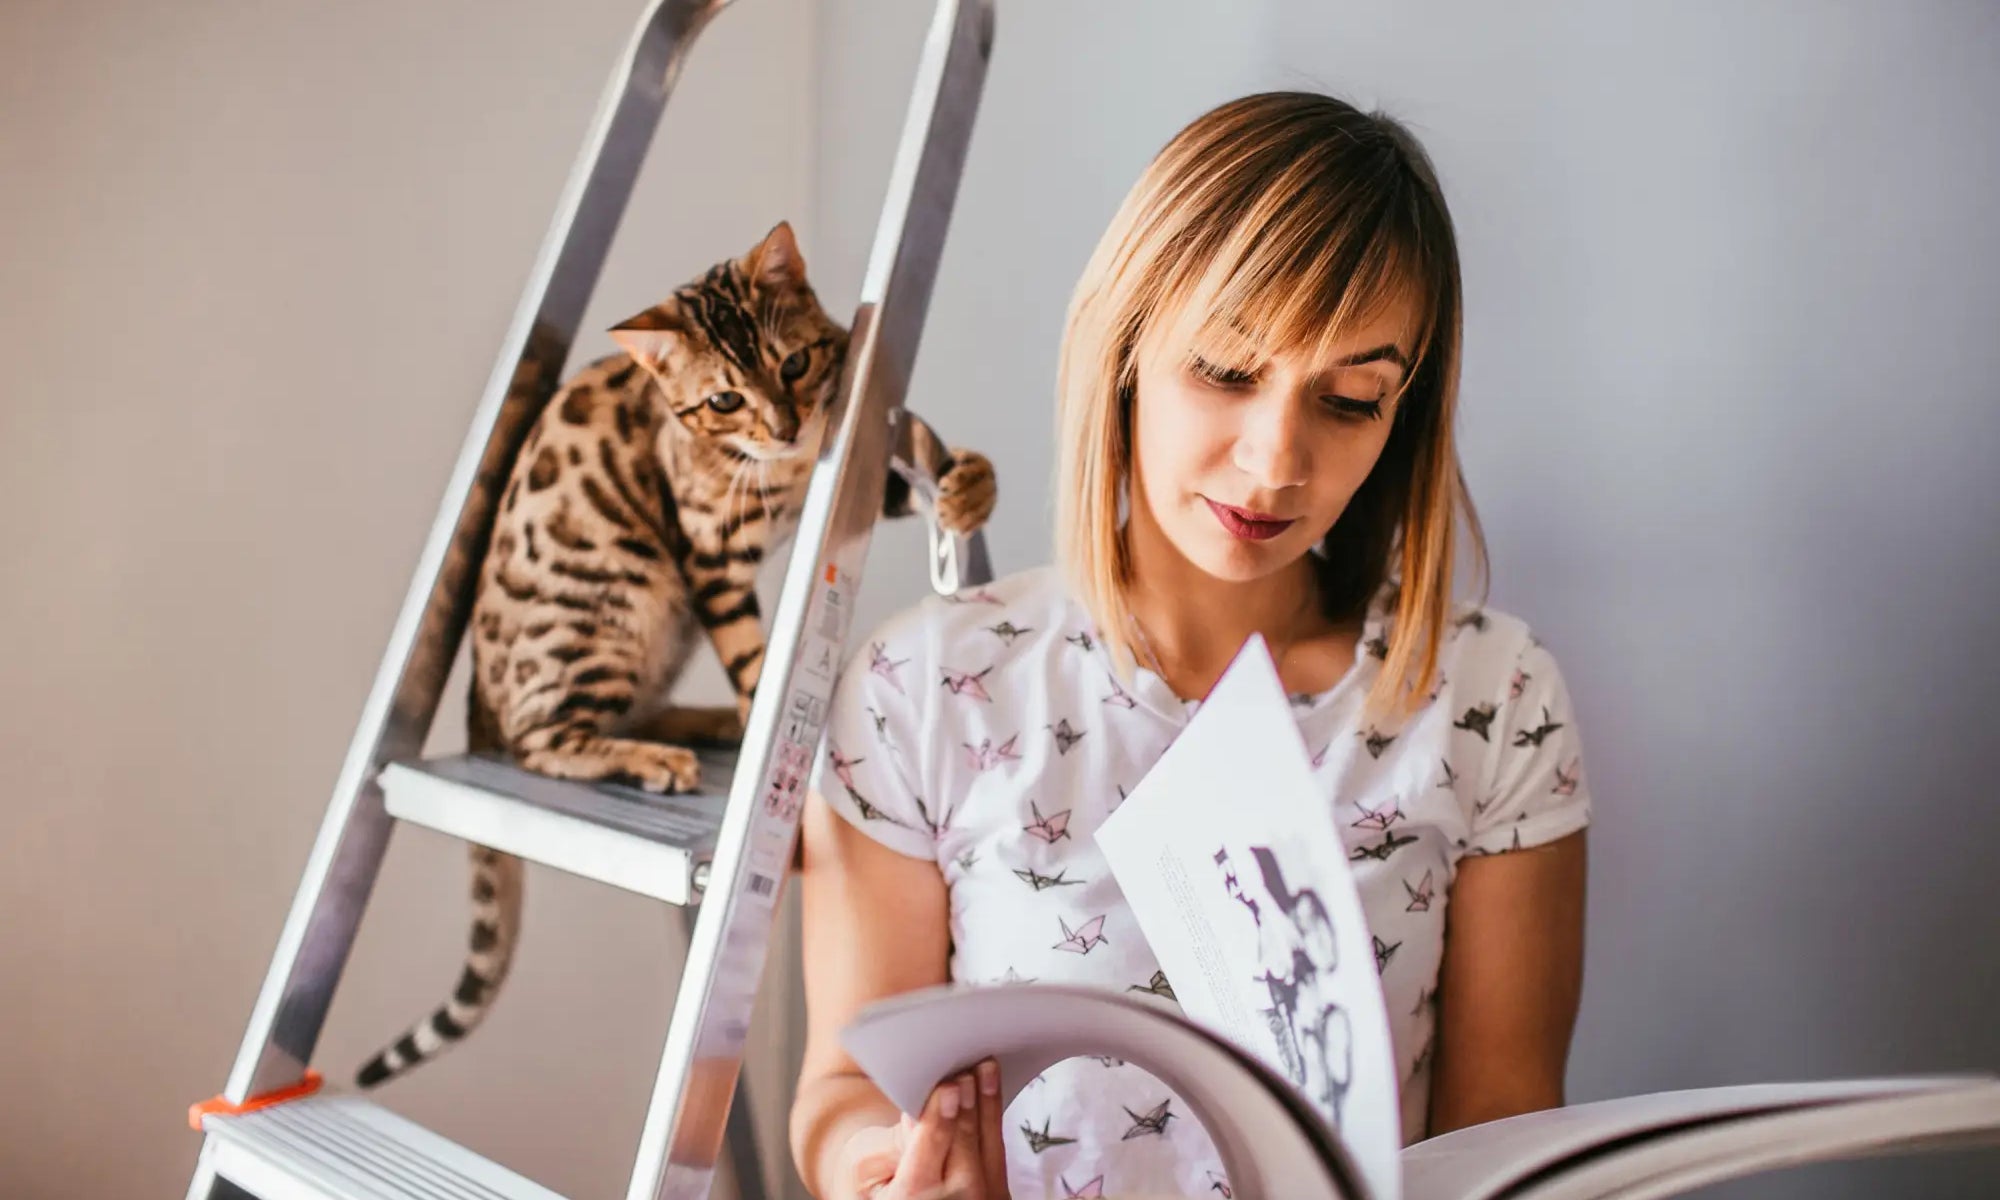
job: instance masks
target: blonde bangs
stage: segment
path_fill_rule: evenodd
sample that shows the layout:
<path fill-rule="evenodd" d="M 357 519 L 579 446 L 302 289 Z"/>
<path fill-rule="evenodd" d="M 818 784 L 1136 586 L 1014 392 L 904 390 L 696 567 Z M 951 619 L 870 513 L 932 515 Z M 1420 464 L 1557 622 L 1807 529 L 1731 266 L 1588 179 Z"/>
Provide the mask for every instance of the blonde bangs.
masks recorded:
<path fill-rule="evenodd" d="M 1205 261 L 1174 263 L 1154 311 L 1164 317 L 1145 339 L 1167 353 L 1241 347 L 1260 357 L 1292 353 L 1314 361 L 1328 361 L 1353 332 L 1400 308 L 1416 316 L 1416 327 L 1405 331 L 1415 350 L 1410 379 L 1430 347 L 1436 290 L 1397 231 L 1378 224 L 1373 230 L 1328 229 L 1326 217 L 1305 217 L 1306 207 L 1274 205 L 1266 223 L 1257 223 L 1255 212 Z"/>
<path fill-rule="evenodd" d="M 1196 120 L 1164 148 L 1129 194 L 1095 250 L 1073 294 L 1058 372 L 1057 554 L 1065 579 L 1089 612 L 1121 678 L 1129 681 L 1133 661 L 1126 590 L 1130 576 L 1118 510 L 1129 465 L 1126 400 L 1144 354 L 1181 358 L 1193 352 L 1220 362 L 1287 352 L 1328 359 L 1351 332 L 1401 307 L 1418 325 L 1406 332 L 1412 352 L 1389 449 L 1323 547 L 1347 581 L 1332 602 L 1346 618 L 1392 577 L 1401 581 L 1384 667 L 1366 702 L 1371 717 L 1388 720 L 1413 709 L 1435 682 L 1438 652 L 1450 617 L 1457 520 L 1467 519 L 1482 591 L 1486 576 L 1483 538 L 1462 481 L 1453 439 L 1460 339 L 1460 294 L 1455 243 L 1430 164 L 1413 138 L 1385 117 L 1365 115 L 1332 98 L 1302 93 L 1276 93 L 1239 99 Z M 1370 511 L 1355 512 L 1367 492 Z"/>

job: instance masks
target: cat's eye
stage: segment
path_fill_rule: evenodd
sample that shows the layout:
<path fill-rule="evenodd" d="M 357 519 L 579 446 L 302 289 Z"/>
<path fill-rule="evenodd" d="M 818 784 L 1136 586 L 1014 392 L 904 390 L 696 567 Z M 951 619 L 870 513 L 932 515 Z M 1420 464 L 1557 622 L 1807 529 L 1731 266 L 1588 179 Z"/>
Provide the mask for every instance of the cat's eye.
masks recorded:
<path fill-rule="evenodd" d="M 735 412 L 743 407 L 745 400 L 742 394 L 733 390 L 720 392 L 708 397 L 706 403 L 714 411 L 720 414 L 727 414 Z"/>
<path fill-rule="evenodd" d="M 794 351 L 782 363 L 780 369 L 781 380 L 788 384 L 794 382 L 805 374 L 810 360 L 810 347 Z"/>

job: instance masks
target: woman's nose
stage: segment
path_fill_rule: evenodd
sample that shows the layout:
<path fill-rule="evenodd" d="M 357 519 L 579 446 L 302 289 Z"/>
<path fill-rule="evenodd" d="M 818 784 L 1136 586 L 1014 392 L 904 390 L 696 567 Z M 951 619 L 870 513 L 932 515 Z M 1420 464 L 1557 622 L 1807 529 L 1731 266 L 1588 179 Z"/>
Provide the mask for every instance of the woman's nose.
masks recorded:
<path fill-rule="evenodd" d="M 1242 419 L 1233 450 L 1234 465 L 1263 488 L 1277 490 L 1302 484 L 1309 474 L 1309 457 L 1304 435 L 1301 407 L 1294 398 L 1273 390 L 1259 395 L 1241 407 Z"/>

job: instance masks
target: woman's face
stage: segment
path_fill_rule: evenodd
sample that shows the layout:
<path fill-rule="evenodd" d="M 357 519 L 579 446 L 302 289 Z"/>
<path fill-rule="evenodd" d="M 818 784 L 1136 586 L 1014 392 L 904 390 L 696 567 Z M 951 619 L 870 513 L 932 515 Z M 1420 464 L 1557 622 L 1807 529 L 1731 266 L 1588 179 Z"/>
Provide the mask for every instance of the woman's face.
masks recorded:
<path fill-rule="evenodd" d="M 1188 562 L 1220 580 L 1252 581 L 1293 563 L 1324 538 L 1375 465 L 1386 443 L 1409 360 L 1407 312 L 1395 308 L 1344 339 L 1321 361 L 1305 361 L 1291 354 L 1266 355 L 1246 340 L 1186 347 L 1141 346 L 1132 418 L 1134 463 L 1131 501 L 1135 533 L 1147 522 Z"/>

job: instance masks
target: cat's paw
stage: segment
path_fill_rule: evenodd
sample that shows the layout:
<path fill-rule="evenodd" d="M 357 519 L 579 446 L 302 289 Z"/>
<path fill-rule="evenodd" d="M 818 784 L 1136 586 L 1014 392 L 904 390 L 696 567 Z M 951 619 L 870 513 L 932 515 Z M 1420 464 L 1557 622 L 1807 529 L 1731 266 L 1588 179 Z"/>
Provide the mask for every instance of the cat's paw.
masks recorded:
<path fill-rule="evenodd" d="M 991 516 L 997 500 L 997 486 L 991 462 L 986 456 L 974 450 L 955 448 L 951 450 L 952 464 L 939 476 L 936 518 L 940 527 L 953 534 L 963 536 L 981 528 Z"/>
<path fill-rule="evenodd" d="M 616 763 L 617 773 L 629 779 L 644 790 L 657 793 L 688 793 L 698 789 L 700 782 L 700 768 L 698 758 L 691 750 L 678 746 L 631 741 L 629 750 L 621 754 Z"/>
<path fill-rule="evenodd" d="M 526 751 L 516 758 L 522 769 L 560 779 L 626 782 L 651 792 L 664 793 L 696 791 L 700 782 L 699 762 L 694 753 L 685 747 L 627 737 L 590 739 L 586 744 Z"/>

